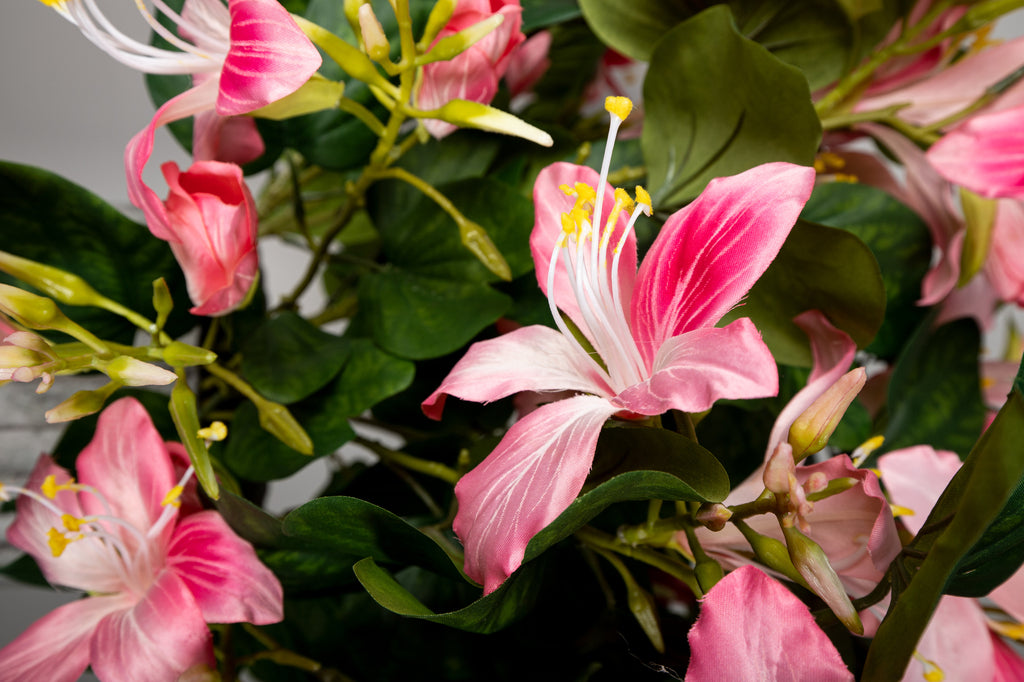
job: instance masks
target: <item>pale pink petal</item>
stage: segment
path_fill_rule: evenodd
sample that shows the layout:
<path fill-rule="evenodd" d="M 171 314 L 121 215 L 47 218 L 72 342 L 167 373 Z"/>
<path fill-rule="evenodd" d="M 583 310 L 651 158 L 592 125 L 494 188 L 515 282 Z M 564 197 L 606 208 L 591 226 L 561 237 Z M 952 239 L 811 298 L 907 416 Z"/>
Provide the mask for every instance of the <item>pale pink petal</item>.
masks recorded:
<path fill-rule="evenodd" d="M 212 160 L 241 165 L 259 158 L 265 152 L 265 146 L 253 118 L 244 116 L 230 117 L 221 116 L 214 111 L 205 111 L 194 116 L 192 155 L 195 161 Z"/>
<path fill-rule="evenodd" d="M 813 169 L 785 163 L 768 163 L 734 176 L 712 180 L 695 201 L 671 216 L 665 224 L 641 265 L 631 305 L 631 326 L 642 354 L 649 364 L 664 341 L 688 331 L 713 325 L 743 297 L 777 255 L 813 188 L 815 174 Z"/>
<path fill-rule="evenodd" d="M 775 682 L 842 682 L 854 680 L 835 647 L 816 623 L 807 606 L 780 584 L 753 566 L 744 566 L 727 575 L 710 590 L 701 603 L 700 615 L 688 635 L 691 652 L 690 664 L 685 678 L 687 682 L 720 682 L 724 680 L 771 680 Z"/>
<path fill-rule="evenodd" d="M 503 16 L 503 21 L 497 28 L 474 45 L 472 49 L 477 49 L 486 54 L 498 78 L 503 77 L 506 73 L 509 62 L 516 48 L 526 40 L 525 35 L 521 32 L 522 18 L 522 9 L 518 0 L 499 0 L 490 4 L 493 13 Z"/>
<path fill-rule="evenodd" d="M 1018 682 L 1024 679 L 1024 659 L 1000 637 L 994 633 L 990 632 L 993 649 L 993 661 L 995 669 L 992 682 Z"/>
<path fill-rule="evenodd" d="M 877 466 L 892 503 L 910 510 L 913 514 L 900 517 L 905 526 L 914 534 L 920 530 L 939 497 L 962 464 L 958 456 L 951 451 L 936 451 L 931 446 L 919 445 L 894 451 L 879 457 Z"/>
<path fill-rule="evenodd" d="M 176 679 L 184 671 L 196 664 L 214 665 L 212 638 L 199 609 L 185 584 L 174 572 L 165 570 L 159 574 L 142 599 L 131 608 L 108 615 L 100 621 L 92 640 L 90 659 L 94 671 L 101 680 L 132 682 L 162 682 Z"/>
<path fill-rule="evenodd" d="M 90 597 L 61 606 L 39 619 L 14 640 L 0 650 L 0 680 L 45 680 L 49 682 L 74 682 L 80 679 L 90 661 L 90 641 L 97 623 L 112 612 L 129 608 L 131 604 L 119 597 Z"/>
<path fill-rule="evenodd" d="M 559 161 L 544 168 L 535 181 L 533 194 L 536 220 L 529 240 L 539 286 L 593 343 L 594 336 L 580 310 L 574 289 L 561 262 L 556 267 L 553 293 L 547 290 L 548 270 L 554 246 L 563 235 L 561 216 L 572 209 L 575 198 L 567 195 L 559 188 L 564 185 L 572 189 L 576 183 L 584 183 L 597 190 L 600 176 L 591 168 Z M 630 231 L 621 250 L 617 273 L 624 313 L 632 295 L 637 267 L 636 242 L 635 235 Z M 618 219 L 612 236 L 609 241 L 609 251 L 615 247 L 627 225 L 627 216 L 621 215 Z M 614 190 L 605 182 L 602 204 L 603 221 L 614 203 Z M 608 284 L 610 289 L 612 275 L 609 274 Z M 565 258 L 564 249 L 559 258 Z"/>
<path fill-rule="evenodd" d="M 990 592 L 989 599 L 1018 622 L 1024 623 L 1024 570 L 1019 569 L 1004 582 Z"/>
<path fill-rule="evenodd" d="M 548 54 L 552 40 L 552 35 L 550 31 L 544 30 L 536 33 L 520 45 L 510 56 L 504 78 L 508 85 L 510 93 L 513 97 L 529 90 L 539 81 L 550 65 Z"/>
<path fill-rule="evenodd" d="M 826 316 L 818 310 L 808 310 L 794 318 L 794 322 L 805 332 L 810 342 L 812 354 L 812 371 L 805 386 L 787 404 L 779 414 L 770 434 L 765 456 L 766 461 L 780 442 L 788 438 L 789 431 L 794 421 L 849 369 L 856 351 L 856 345 L 848 334 L 832 325 Z"/>
<path fill-rule="evenodd" d="M 650 378 L 623 391 L 613 401 L 627 410 L 644 415 L 661 414 L 671 409 L 692 413 L 708 410 L 717 399 L 747 399 L 774 396 L 778 391 L 778 375 L 775 361 L 750 318 L 741 318 L 723 328 L 709 327 L 686 332 L 665 342 L 656 354 Z"/>
<path fill-rule="evenodd" d="M 990 282 L 1002 300 L 1020 305 L 1024 303 L 1024 260 L 1021 256 L 1024 251 L 1024 205 L 1021 201 L 1001 200 L 998 204 L 996 217 L 991 238 L 989 255 L 986 261 L 985 268 Z"/>
<path fill-rule="evenodd" d="M 97 593 L 113 593 L 123 589 L 124 582 L 115 557 L 103 547 L 100 539 L 92 538 L 71 542 L 59 557 L 54 557 L 49 546 L 48 533 L 51 528 L 65 529 L 58 515 L 39 502 L 26 495 L 17 498 L 15 520 L 6 533 L 8 541 L 33 557 L 50 583 Z M 55 464 L 49 456 L 43 454 L 38 461 L 24 487 L 38 493 L 45 479 L 52 475 L 58 485 L 66 484 L 71 478 L 67 471 Z M 79 502 L 78 494 L 67 489 L 57 493 L 52 503 L 62 512 L 81 519 L 85 514 Z"/>
<path fill-rule="evenodd" d="M 212 511 L 203 511 L 190 516 L 178 523 L 168 551 L 167 567 L 178 575 L 189 588 L 206 622 L 217 623 L 248 622 L 259 625 L 279 622 L 283 617 L 283 595 L 280 583 L 271 571 L 259 561 L 251 544 L 237 536 L 228 526 L 220 515 Z"/>
<path fill-rule="evenodd" d="M 152 527 L 164 509 L 162 502 L 176 483 L 171 460 L 163 440 L 143 406 L 135 398 L 123 398 L 106 407 L 100 415 L 93 440 L 81 451 L 76 463 L 80 482 L 94 487 L 103 494 L 114 515 L 123 519 L 144 533 Z M 91 514 L 110 514 L 105 505 L 94 495 L 83 494 L 80 498 L 84 510 Z M 115 526 L 110 526 L 111 531 L 121 534 L 131 547 L 138 543 L 134 538 Z M 169 529 L 162 535 L 165 539 L 169 534 Z"/>
<path fill-rule="evenodd" d="M 911 660 L 902 678 L 903 682 L 921 682 L 925 673 L 935 671 L 926 661 L 938 667 L 945 680 L 983 681 L 993 680 L 996 669 L 992 642 L 983 611 L 976 600 L 958 597 L 944 596 L 940 601 L 928 625 L 917 644 L 916 654 Z"/>
<path fill-rule="evenodd" d="M 320 67 L 323 60 L 318 51 L 279 2 L 275 0 L 228 0 L 231 18 L 230 33 L 230 48 L 221 71 L 216 109 L 220 115 L 236 115 L 251 112 L 278 100 L 298 90 Z"/>
<path fill-rule="evenodd" d="M 185 275 L 190 297 L 196 306 L 190 311 L 198 315 L 220 315 L 234 310 L 246 297 L 254 282 L 258 268 L 258 254 L 256 248 L 256 206 L 238 166 L 212 161 L 198 161 L 186 173 L 180 173 L 176 164 L 170 161 L 162 167 L 170 192 L 165 205 L 171 247 Z"/>
<path fill-rule="evenodd" d="M 437 62 L 426 65 L 423 70 L 424 77 L 417 96 L 417 107 L 426 110 L 436 109 L 455 99 L 460 99 L 489 104 L 498 91 L 498 78 L 486 56 L 481 52 L 470 49 L 451 61 Z M 423 123 L 428 132 L 437 139 L 442 139 L 456 130 L 456 125 L 437 119 L 425 119 Z"/>
<path fill-rule="evenodd" d="M 952 236 L 945 248 L 940 253 L 939 259 L 926 274 L 922 281 L 922 295 L 917 304 L 921 306 L 931 306 L 941 302 L 956 289 L 960 276 L 960 270 L 964 239 L 966 238 L 966 230 L 961 230 Z"/>
<path fill-rule="evenodd" d="M 1024 106 L 1013 109 L 972 117 L 965 123 L 943 137 L 928 150 L 927 158 L 940 174 L 950 182 L 961 185 L 982 196 L 993 198 L 1024 198 Z"/>
<path fill-rule="evenodd" d="M 490 402 L 522 391 L 557 392 L 566 390 L 610 396 L 612 392 L 596 365 L 558 331 L 538 325 L 521 328 L 498 337 L 473 344 L 437 389 L 422 404 L 424 414 L 439 420 L 447 394 L 473 402 Z"/>
<path fill-rule="evenodd" d="M 460 479 L 455 490 L 460 505 L 453 527 L 465 547 L 465 572 L 473 579 L 483 583 L 485 594 L 493 591 L 521 565 L 527 543 L 541 530 L 560 515 L 579 494 L 592 462 L 602 424 L 618 410 L 604 398 L 580 396 L 542 406 L 512 426 L 494 451 L 480 464 Z"/>
<path fill-rule="evenodd" d="M 949 321 L 961 318 L 974 318 L 981 329 L 991 329 L 995 310 L 1001 299 L 991 284 L 986 267 L 979 275 L 974 277 L 964 286 L 953 290 L 944 300 L 939 314 L 934 323 L 937 327 Z M 988 262 L 992 260 L 991 256 Z"/>
<path fill-rule="evenodd" d="M 152 153 L 154 136 L 156 129 L 171 122 L 213 109 L 218 93 L 216 79 L 210 79 L 169 100 L 158 109 L 148 126 L 134 136 L 129 142 L 125 151 L 125 160 L 128 196 L 133 205 L 143 211 L 150 230 L 156 237 L 167 240 L 170 236 L 165 208 L 158 195 L 143 181 L 142 173 Z"/>

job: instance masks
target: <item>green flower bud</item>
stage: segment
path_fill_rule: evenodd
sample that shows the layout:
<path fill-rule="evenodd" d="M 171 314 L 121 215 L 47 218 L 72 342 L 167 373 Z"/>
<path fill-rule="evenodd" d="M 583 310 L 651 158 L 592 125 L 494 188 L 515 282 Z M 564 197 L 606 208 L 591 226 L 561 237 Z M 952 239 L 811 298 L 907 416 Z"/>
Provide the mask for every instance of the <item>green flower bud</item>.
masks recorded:
<path fill-rule="evenodd" d="M 109 397 L 120 385 L 116 382 L 111 382 L 99 389 L 79 391 L 55 407 L 47 411 L 44 416 L 47 423 L 60 423 L 75 420 L 99 412 Z"/>
<path fill-rule="evenodd" d="M 789 430 L 788 441 L 793 449 L 793 458 L 796 463 L 825 447 L 849 406 L 859 393 L 866 381 L 866 369 L 858 368 L 845 374 L 812 403 L 794 422 Z"/>
<path fill-rule="evenodd" d="M 504 20 L 504 16 L 500 14 L 495 14 L 463 30 L 439 40 L 429 52 L 417 58 L 416 63 L 419 66 L 434 62 L 451 60 L 466 50 L 471 46 L 496 29 Z"/>
<path fill-rule="evenodd" d="M 173 367 L 183 367 L 212 364 L 217 358 L 217 354 L 212 351 L 178 341 L 173 341 L 162 348 L 162 359 L 169 365 Z"/>
<path fill-rule="evenodd" d="M 146 362 L 128 356 L 120 355 L 109 361 L 98 358 L 94 359 L 93 364 L 96 368 L 108 375 L 111 379 L 124 385 L 135 387 L 153 385 L 167 385 L 175 381 L 178 377 L 175 373 Z"/>
<path fill-rule="evenodd" d="M 469 127 L 523 138 L 546 147 L 552 146 L 553 141 L 549 134 L 508 113 L 480 103 L 457 99 L 450 101 L 439 109 L 427 112 L 416 112 L 417 116 L 428 118 L 437 118 L 462 127 Z"/>
<path fill-rule="evenodd" d="M 782 528 L 792 563 L 803 578 L 807 587 L 822 599 L 845 626 L 854 634 L 863 634 L 863 625 L 856 610 L 853 606 L 839 578 L 830 564 L 826 555 L 819 545 L 794 527 L 783 524 Z"/>
<path fill-rule="evenodd" d="M 81 277 L 57 268 L 19 257 L 0 250 L 0 270 L 30 285 L 62 303 L 74 305 L 97 305 L 104 297 L 97 292 Z"/>
<path fill-rule="evenodd" d="M 270 401 L 261 401 L 254 403 L 258 410 L 258 418 L 262 428 L 273 435 L 284 444 L 301 453 L 307 455 L 313 455 L 313 442 L 303 428 L 283 405 Z"/>

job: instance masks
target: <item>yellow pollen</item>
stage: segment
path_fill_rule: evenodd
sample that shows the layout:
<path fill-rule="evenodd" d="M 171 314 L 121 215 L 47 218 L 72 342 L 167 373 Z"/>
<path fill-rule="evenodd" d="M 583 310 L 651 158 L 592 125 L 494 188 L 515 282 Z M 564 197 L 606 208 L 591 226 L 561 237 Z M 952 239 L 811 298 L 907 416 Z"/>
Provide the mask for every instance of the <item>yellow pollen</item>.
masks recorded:
<path fill-rule="evenodd" d="M 988 623 L 991 628 L 1000 634 L 1019 641 L 1024 641 L 1024 624 L 1000 621 L 989 619 Z"/>
<path fill-rule="evenodd" d="M 81 525 L 88 522 L 84 519 L 80 519 L 69 514 L 64 514 L 60 517 L 65 528 L 69 531 L 76 532 L 80 530 Z"/>
<path fill-rule="evenodd" d="M 834 181 L 838 182 L 849 183 L 854 184 L 859 182 L 858 176 L 852 174 L 840 173 L 838 172 L 834 174 Z"/>
<path fill-rule="evenodd" d="M 562 230 L 565 235 L 570 235 L 575 234 L 577 227 L 569 213 L 561 213 L 561 220 Z"/>
<path fill-rule="evenodd" d="M 56 480 L 54 475 L 50 475 L 45 478 L 43 483 L 40 487 L 41 492 L 49 499 L 55 499 L 57 493 L 66 490 L 73 490 L 75 486 L 75 482 L 73 478 L 64 484 L 57 484 Z"/>
<path fill-rule="evenodd" d="M 990 377 L 981 377 L 980 383 L 982 388 L 985 389 L 993 387 L 996 383 L 994 379 Z"/>
<path fill-rule="evenodd" d="M 197 433 L 198 437 L 207 440 L 216 442 L 224 440 L 227 436 L 227 427 L 222 421 L 214 421 L 208 427 L 199 429 Z"/>
<path fill-rule="evenodd" d="M 559 189 L 568 196 L 573 196 L 575 191 L 567 185 L 563 183 L 563 184 L 559 185 Z"/>
<path fill-rule="evenodd" d="M 63 4 L 64 0 L 40 0 L 41 3 L 47 6 L 52 7 L 58 6 Z"/>
<path fill-rule="evenodd" d="M 76 538 L 69 538 L 65 536 L 63 532 L 51 527 L 47 533 L 48 543 L 53 557 L 59 557 L 70 543 Z"/>
<path fill-rule="evenodd" d="M 646 214 L 650 216 L 650 210 L 653 205 L 650 195 L 643 187 L 639 185 L 635 187 L 636 203 L 647 207 Z"/>
<path fill-rule="evenodd" d="M 910 516 L 915 515 L 915 512 L 911 509 L 900 505 L 890 504 L 891 509 L 894 517 L 903 516 Z"/>
<path fill-rule="evenodd" d="M 628 213 L 632 213 L 635 206 L 634 201 L 624 189 L 620 188 L 616 188 L 614 192 L 614 196 L 617 204 L 621 202 L 622 208 Z"/>
<path fill-rule="evenodd" d="M 633 103 L 629 98 L 622 96 L 608 96 L 605 101 L 605 108 L 608 112 L 624 121 L 629 115 L 633 107 Z"/>
<path fill-rule="evenodd" d="M 596 199 L 596 190 L 588 184 L 580 182 L 574 184 L 574 191 L 577 197 L 576 204 L 578 206 L 584 203 L 590 202 L 592 204 Z"/>
<path fill-rule="evenodd" d="M 181 503 L 179 499 L 183 492 L 182 486 L 174 486 L 167 494 L 161 504 L 161 506 L 166 506 L 171 505 L 179 508 Z"/>
<path fill-rule="evenodd" d="M 854 466 L 859 466 L 869 455 L 880 447 L 884 441 L 882 434 L 869 439 L 856 448 L 851 455 L 851 459 L 853 460 Z"/>
<path fill-rule="evenodd" d="M 819 158 L 816 158 L 813 163 L 813 167 L 816 173 L 821 174 L 825 172 L 826 168 L 824 161 Z"/>

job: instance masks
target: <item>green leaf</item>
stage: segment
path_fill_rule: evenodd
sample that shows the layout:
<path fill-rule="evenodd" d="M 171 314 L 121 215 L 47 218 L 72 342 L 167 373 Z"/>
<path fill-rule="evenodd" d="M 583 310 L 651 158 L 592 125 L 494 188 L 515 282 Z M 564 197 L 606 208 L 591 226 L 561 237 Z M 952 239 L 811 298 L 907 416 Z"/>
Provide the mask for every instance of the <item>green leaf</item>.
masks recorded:
<path fill-rule="evenodd" d="M 16 255 L 63 269 L 81 277 L 100 293 L 148 317 L 152 317 L 152 282 L 159 277 L 165 278 L 177 305 L 168 324 L 168 333 L 178 336 L 191 327 L 197 318 L 187 312 L 189 306 L 182 273 L 167 244 L 153 237 L 146 227 L 128 219 L 98 197 L 85 189 L 49 172 L 29 166 L 0 162 L 0 219 L 4 249 Z M 133 342 L 136 327 L 119 316 L 96 309 L 63 306 L 67 315 L 99 337 L 126 344 Z"/>
<path fill-rule="evenodd" d="M 536 599 L 540 581 L 540 572 L 537 565 L 525 566 L 510 577 L 496 590 L 461 609 L 445 613 L 436 613 L 426 606 L 384 569 L 380 568 L 371 556 L 354 564 L 354 570 L 357 578 L 374 600 L 383 607 L 398 614 L 441 624 L 469 632 L 488 634 L 498 631 L 526 613 L 532 606 Z"/>
<path fill-rule="evenodd" d="M 1024 441 L 1024 399 L 1016 389 L 978 442 L 931 512 L 922 530 L 910 545 L 910 549 L 928 552 L 926 557 L 918 566 L 903 555 L 896 560 L 906 563 L 906 573 L 913 576 L 905 590 L 900 592 L 880 626 L 869 650 L 862 678 L 867 682 L 881 682 L 900 678 L 951 576 L 964 556 L 974 547 L 1016 491 L 1024 474 L 1024 458 L 1020 457 L 1020 443 Z"/>
<path fill-rule="evenodd" d="M 953 450 L 963 457 L 970 451 L 984 426 L 985 408 L 981 397 L 978 363 L 980 336 L 976 325 L 971 319 L 961 319 L 932 330 L 930 317 L 923 322 L 915 335 L 906 346 L 895 366 L 888 390 L 889 420 L 885 432 L 884 450 L 888 451 L 920 444 L 928 444 L 937 449 Z"/>
<path fill-rule="evenodd" d="M 538 29 L 569 21 L 580 16 L 581 12 L 576 0 L 522 0 L 522 32 L 529 34 Z"/>
<path fill-rule="evenodd" d="M 416 359 L 439 357 L 462 347 L 484 328 L 498 319 L 511 306 L 511 300 L 488 285 L 422 276 L 393 268 L 363 277 L 359 287 L 361 310 L 369 323 L 374 340 L 383 348 L 401 357 Z"/>
<path fill-rule="evenodd" d="M 785 161 L 811 166 L 821 138 L 821 126 L 811 102 L 807 81 L 799 70 L 782 62 L 761 46 L 738 34 L 727 6 L 714 6 L 677 26 L 664 36 L 653 52 L 644 87 L 645 118 L 642 143 L 648 166 L 650 189 L 655 205 L 660 208 L 675 206 L 696 196 L 713 177 L 732 175 L 769 161 Z"/>
<path fill-rule="evenodd" d="M 0 568 L 0 574 L 18 582 L 41 587 L 50 587 L 50 584 L 42 573 L 34 559 L 29 554 L 23 554 L 8 564 Z"/>
<path fill-rule="evenodd" d="M 843 229 L 856 235 L 870 248 L 878 263 L 886 294 L 885 317 L 876 337 L 865 349 L 883 358 L 894 359 L 928 311 L 916 304 L 921 295 L 921 282 L 931 263 L 932 241 L 927 226 L 917 214 L 882 190 L 864 185 L 838 182 L 817 185 L 801 216 L 804 220 Z"/>
<path fill-rule="evenodd" d="M 325 385 L 336 375 L 348 358 L 349 344 L 340 337 L 322 331 L 295 313 L 286 312 L 266 321 L 242 347 L 242 374 L 266 398 L 285 404 L 301 400 Z"/>
<path fill-rule="evenodd" d="M 534 558 L 584 525 L 612 504 L 625 501 L 657 499 L 719 502 L 727 496 L 730 489 L 728 474 L 715 456 L 693 441 L 671 431 L 645 428 L 606 428 L 601 433 L 593 471 L 586 487 L 594 486 L 575 500 L 561 515 L 533 538 L 525 550 L 524 563 Z"/>
<path fill-rule="evenodd" d="M 244 539 L 258 546 L 272 547 L 283 545 L 284 537 L 281 527 L 281 520 L 271 515 L 250 501 L 227 490 L 222 490 L 219 499 L 214 502 L 218 511 L 237 534 Z"/>
<path fill-rule="evenodd" d="M 778 363 L 808 367 L 811 359 L 807 335 L 792 322 L 792 318 L 806 310 L 817 309 L 825 313 L 832 323 L 849 334 L 859 347 L 868 346 L 883 322 L 885 307 L 885 288 L 876 260 L 866 245 L 851 233 L 839 229 L 798 221 L 774 262 L 751 290 L 744 304 L 736 308 L 723 318 L 723 323 L 749 316 L 755 323 Z"/>
<path fill-rule="evenodd" d="M 594 32 L 602 41 L 617 51 L 637 60 L 646 61 L 652 59 L 652 54 L 657 43 L 670 30 L 693 15 L 695 10 L 689 0 L 635 0 L 625 3 L 614 0 L 578 0 L 583 16 Z"/>

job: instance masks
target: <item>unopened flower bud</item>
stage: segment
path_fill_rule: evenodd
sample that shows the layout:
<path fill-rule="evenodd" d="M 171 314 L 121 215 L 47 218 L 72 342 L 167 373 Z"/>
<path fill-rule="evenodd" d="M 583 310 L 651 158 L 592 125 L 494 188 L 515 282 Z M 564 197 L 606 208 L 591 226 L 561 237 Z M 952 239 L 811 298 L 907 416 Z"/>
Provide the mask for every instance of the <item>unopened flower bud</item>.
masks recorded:
<path fill-rule="evenodd" d="M 381 62 L 388 59 L 390 54 L 390 45 L 381 25 L 374 12 L 371 4 L 365 4 L 358 8 L 358 20 L 361 30 L 363 42 L 367 53 L 374 61 Z"/>
<path fill-rule="evenodd" d="M 434 5 L 429 14 L 423 34 L 418 44 L 421 51 L 425 50 L 439 33 L 448 23 L 454 13 L 455 8 L 457 3 L 456 0 L 438 0 Z"/>
<path fill-rule="evenodd" d="M 197 479 L 208 495 L 214 500 L 219 499 L 219 487 L 206 444 L 199 434 L 200 426 L 195 395 L 185 381 L 177 381 L 172 389 L 169 410 L 179 436 L 188 454 L 195 471 Z"/>
<path fill-rule="evenodd" d="M 61 314 L 53 300 L 26 291 L 6 284 L 0 284 L 0 311 L 6 314 L 26 326 L 36 328 L 48 328 L 54 319 Z"/>
<path fill-rule="evenodd" d="M 304 429 L 284 406 L 278 403 L 269 401 L 263 401 L 256 404 L 260 424 L 264 430 L 273 435 L 284 444 L 301 453 L 307 455 L 313 455 L 313 445 L 312 441 Z"/>
<path fill-rule="evenodd" d="M 785 544 L 774 538 L 757 533 L 749 525 L 742 521 L 733 521 L 734 525 L 740 530 L 744 537 L 751 546 L 758 561 L 765 566 L 785 576 L 795 583 L 806 586 L 803 578 L 794 566 L 787 548 Z"/>
<path fill-rule="evenodd" d="M 789 430 L 788 441 L 792 447 L 794 460 L 798 462 L 825 447 L 849 406 L 859 393 L 866 381 L 866 369 L 858 368 L 845 374 L 812 403 L 794 422 Z"/>
<path fill-rule="evenodd" d="M 505 281 L 511 281 L 511 269 L 504 257 L 494 244 L 483 227 L 471 221 L 466 220 L 459 223 L 460 234 L 463 245 L 469 250 L 493 273 Z"/>
<path fill-rule="evenodd" d="M 343 5 L 343 11 L 350 26 L 356 34 L 357 42 L 362 39 L 359 13 L 362 6 L 368 4 L 370 0 L 344 0 Z"/>
<path fill-rule="evenodd" d="M 796 469 L 792 453 L 792 449 L 788 443 L 783 442 L 778 444 L 766 464 L 763 474 L 763 481 L 767 490 L 777 494 L 789 494 L 791 487 L 791 477 Z"/>
<path fill-rule="evenodd" d="M 173 299 L 165 279 L 161 277 L 153 281 L 153 307 L 157 314 L 156 324 L 157 330 L 162 330 L 173 308 Z"/>
<path fill-rule="evenodd" d="M 62 303 L 74 305 L 96 305 L 103 297 L 84 280 L 78 276 L 60 269 L 0 251 L 0 270 L 30 285 Z"/>
<path fill-rule="evenodd" d="M 107 399 L 119 385 L 114 381 L 99 389 L 79 391 L 55 407 L 47 411 L 44 416 L 47 423 L 60 423 L 75 420 L 99 412 L 103 407 Z"/>
<path fill-rule="evenodd" d="M 523 138 L 546 147 L 552 146 L 553 140 L 549 134 L 529 124 L 515 116 L 481 103 L 456 99 L 448 102 L 440 108 L 429 112 L 429 118 L 437 118 L 460 127 L 469 127 Z"/>
<path fill-rule="evenodd" d="M 820 492 L 824 490 L 828 485 L 828 477 L 822 472 L 814 472 L 807 480 L 804 484 L 804 490 L 809 494 Z"/>
<path fill-rule="evenodd" d="M 210 364 L 217 360 L 217 355 L 212 351 L 174 340 L 163 348 L 163 361 L 173 367 L 184 367 Z"/>
<path fill-rule="evenodd" d="M 463 30 L 440 39 L 427 53 L 417 58 L 416 63 L 421 66 L 433 62 L 450 60 L 464 52 L 471 46 L 495 30 L 504 20 L 504 14 L 492 14 L 491 16 Z"/>
<path fill-rule="evenodd" d="M 708 529 L 716 532 L 722 530 L 733 514 L 726 506 L 720 503 L 703 503 L 696 513 L 696 520 Z"/>
<path fill-rule="evenodd" d="M 127 356 L 122 355 L 108 361 L 97 358 L 93 361 L 95 366 L 106 374 L 113 380 L 127 386 L 167 385 L 175 381 L 178 377 L 175 373 L 146 362 Z"/>
<path fill-rule="evenodd" d="M 824 552 L 819 545 L 795 528 L 783 525 L 782 528 L 789 554 L 793 564 L 809 589 L 821 598 L 829 607 L 841 622 L 854 634 L 862 634 L 864 629 L 858 614 L 851 602 L 838 576 L 830 564 Z"/>

